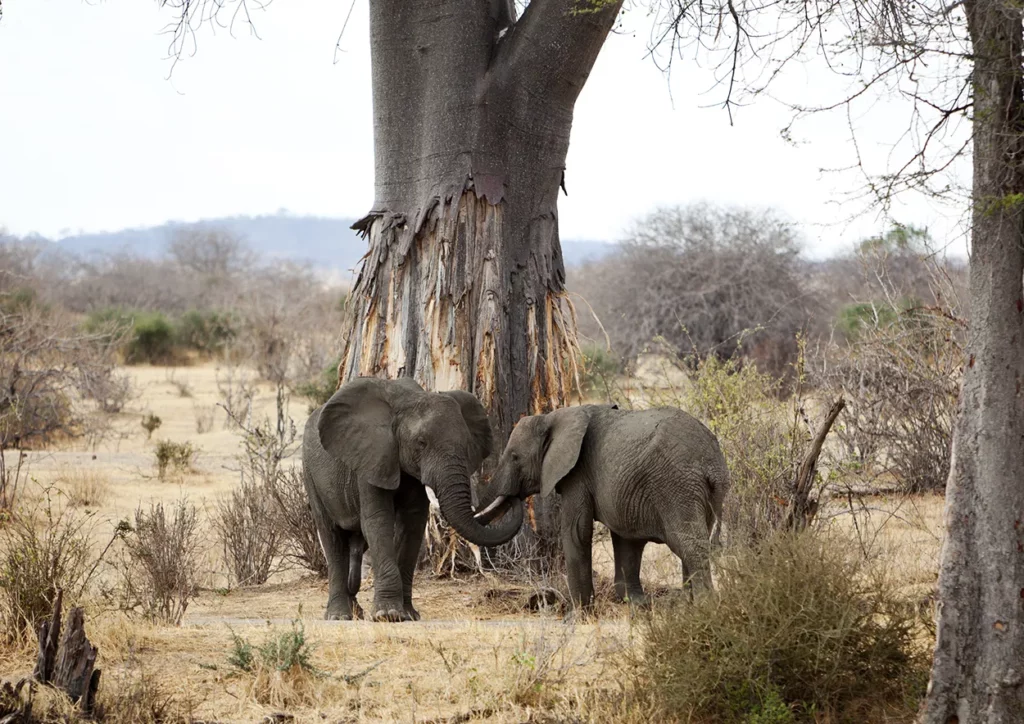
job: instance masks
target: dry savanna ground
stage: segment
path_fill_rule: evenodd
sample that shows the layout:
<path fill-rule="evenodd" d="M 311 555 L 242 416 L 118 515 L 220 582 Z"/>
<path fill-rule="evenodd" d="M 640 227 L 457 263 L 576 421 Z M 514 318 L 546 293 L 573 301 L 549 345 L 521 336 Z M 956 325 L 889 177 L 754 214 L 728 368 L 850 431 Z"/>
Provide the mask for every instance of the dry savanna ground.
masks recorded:
<path fill-rule="evenodd" d="M 207 521 L 214 503 L 237 485 L 240 439 L 217 404 L 226 369 L 207 364 L 181 368 L 129 367 L 140 395 L 114 422 L 114 433 L 101 440 L 81 441 L 27 454 L 31 481 L 22 496 L 40 496 L 49 485 L 61 490 L 70 504 L 92 513 L 94 546 L 106 546 L 117 522 L 154 500 L 170 503 L 185 495 L 205 512 L 204 586 L 179 627 L 159 625 L 109 609 L 99 597 L 85 599 L 88 635 L 98 646 L 102 693 L 150 687 L 171 714 L 207 721 L 252 722 L 285 711 L 299 721 L 499 722 L 648 719 L 643 706 L 633 701 L 625 712 L 630 690 L 630 660 L 639 656 L 643 630 L 622 606 L 602 602 L 596 622 L 567 624 L 557 610 L 528 611 L 518 604 L 527 596 L 527 587 L 495 577 L 479 576 L 456 580 L 418 576 L 414 596 L 424 620 L 416 623 L 322 622 L 326 584 L 295 570 L 279 572 L 264 586 L 230 589 L 219 547 Z M 874 559 L 891 568 L 902 583 L 923 595 L 934 585 L 941 526 L 941 500 L 933 497 L 894 500 L 875 498 L 852 502 L 860 514 L 852 517 L 838 500 L 823 511 Z M 228 663 L 238 636 L 257 646 L 292 629 L 299 625 L 310 643 L 313 672 L 244 672 Z M 192 442 L 200 449 L 193 469 L 158 479 L 154 463 L 154 444 L 163 439 Z M 679 586 L 679 564 L 663 546 L 650 546 L 644 562 L 644 584 L 651 588 Z M 29 674 L 35 657 L 31 641 L 0 652 L 0 672 L 6 680 Z M 611 541 L 599 534 L 595 543 L 595 565 L 606 586 L 611 572 Z M 273 389 L 261 385 L 253 405 L 254 416 L 274 415 Z M 307 400 L 293 398 L 288 409 L 300 431 L 307 412 Z M 150 440 L 140 423 L 151 412 L 162 419 Z M 360 601 L 370 600 L 369 583 L 365 581 Z"/>

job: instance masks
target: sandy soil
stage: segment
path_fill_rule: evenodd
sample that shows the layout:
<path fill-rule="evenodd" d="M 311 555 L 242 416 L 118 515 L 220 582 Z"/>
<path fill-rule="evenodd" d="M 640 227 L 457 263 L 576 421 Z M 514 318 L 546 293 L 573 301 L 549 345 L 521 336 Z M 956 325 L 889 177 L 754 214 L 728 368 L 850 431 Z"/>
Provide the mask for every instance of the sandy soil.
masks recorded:
<path fill-rule="evenodd" d="M 424 620 L 414 624 L 321 621 L 326 584 L 294 571 L 279 574 L 263 587 L 229 590 L 217 544 L 209 534 L 203 588 L 180 627 L 160 626 L 89 604 L 87 630 L 99 647 L 104 689 L 110 692 L 148 681 L 190 716 L 225 722 L 253 722 L 275 712 L 288 711 L 299 721 L 555 721 L 580 716 L 594 696 L 603 696 L 605 717 L 624 698 L 621 664 L 636 648 L 636 632 L 625 607 L 604 603 L 596 623 L 565 624 L 557 611 L 528 612 L 519 605 L 530 591 L 494 577 L 447 580 L 418 576 L 414 601 Z M 82 441 L 27 455 L 32 482 L 22 493 L 31 498 L 51 483 L 64 491 L 91 487 L 98 491 L 82 508 L 93 514 L 95 546 L 106 544 L 116 523 L 152 501 L 172 502 L 184 495 L 207 511 L 238 482 L 235 457 L 240 451 L 240 436 L 217 406 L 229 368 L 208 364 L 184 368 L 136 367 L 127 370 L 137 384 L 138 398 L 113 421 L 113 432 L 101 441 Z M 924 595 L 934 584 L 941 525 L 941 500 L 933 497 L 906 500 L 870 499 L 857 528 L 864 549 L 892 566 L 902 582 Z M 239 673 L 227 663 L 235 634 L 255 644 L 290 630 L 296 620 L 313 646 L 314 675 Z M 200 448 L 194 471 L 158 480 L 154 460 L 155 443 L 163 439 L 192 442 Z M 679 563 L 663 546 L 649 546 L 642 576 L 650 588 L 679 587 Z M 0 673 L 15 677 L 29 673 L 34 659 L 30 645 L 0 654 Z M 612 552 L 606 534 L 595 541 L 595 566 L 600 576 L 610 577 Z M 253 418 L 274 414 L 273 389 L 260 384 L 253 406 Z M 300 432 L 307 413 L 307 400 L 292 399 L 288 410 Z M 148 412 L 160 416 L 162 423 L 149 440 L 140 422 Z M 823 514 L 835 516 L 836 524 L 850 530 L 850 517 L 835 505 Z M 365 581 L 361 601 L 372 595 Z"/>

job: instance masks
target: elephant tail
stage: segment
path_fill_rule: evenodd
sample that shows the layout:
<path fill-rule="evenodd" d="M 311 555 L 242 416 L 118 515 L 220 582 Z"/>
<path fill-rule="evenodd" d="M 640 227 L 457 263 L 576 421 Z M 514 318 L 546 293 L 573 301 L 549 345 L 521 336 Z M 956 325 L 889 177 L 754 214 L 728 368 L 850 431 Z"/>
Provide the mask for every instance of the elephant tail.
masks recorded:
<path fill-rule="evenodd" d="M 729 484 L 728 472 L 724 465 L 722 469 L 709 475 L 707 482 L 710 493 L 706 510 L 706 517 L 712 550 L 720 549 L 721 545 L 721 534 L 723 522 L 723 503 Z"/>

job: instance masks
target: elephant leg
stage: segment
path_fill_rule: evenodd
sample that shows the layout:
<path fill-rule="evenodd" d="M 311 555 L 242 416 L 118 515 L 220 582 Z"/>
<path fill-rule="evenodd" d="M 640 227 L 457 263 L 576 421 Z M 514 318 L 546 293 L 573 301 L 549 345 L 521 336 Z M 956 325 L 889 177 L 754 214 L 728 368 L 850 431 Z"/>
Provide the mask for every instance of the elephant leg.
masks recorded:
<path fill-rule="evenodd" d="M 429 513 L 429 502 L 424 492 L 422 504 L 406 507 L 397 511 L 396 544 L 399 565 L 403 586 L 403 607 L 405 620 L 420 621 L 420 615 L 412 604 L 412 589 L 414 576 L 419 557 Z"/>
<path fill-rule="evenodd" d="M 691 600 L 694 594 L 698 595 L 712 589 L 710 563 L 710 544 L 706 521 L 685 522 L 668 531 L 666 543 L 669 547 L 681 560 L 684 589 Z"/>
<path fill-rule="evenodd" d="M 329 588 L 328 599 L 325 615 L 325 620 L 352 620 L 353 614 L 350 597 L 346 584 L 349 570 L 349 534 L 334 524 L 324 510 L 317 496 L 311 492 L 309 496 L 311 509 L 319 541 L 327 563 Z"/>
<path fill-rule="evenodd" d="M 396 525 L 394 510 L 381 507 L 363 512 L 361 524 L 363 536 L 371 553 L 374 576 L 374 601 L 371 617 L 378 621 L 400 621 L 404 619 L 403 588 L 402 577 L 398 563 L 395 543 L 396 539 L 395 533 Z"/>
<path fill-rule="evenodd" d="M 628 601 L 632 606 L 645 607 L 649 605 L 649 600 L 643 590 L 640 580 L 640 576 L 642 557 L 647 541 L 641 540 L 630 540 L 611 532 L 611 537 L 614 555 L 615 575 L 615 591 L 616 599 L 620 601 Z"/>
<path fill-rule="evenodd" d="M 565 555 L 569 592 L 573 607 L 586 611 L 592 607 L 593 599 L 592 544 L 593 530 L 593 503 L 588 494 L 583 490 L 562 496 L 561 515 L 561 527 L 563 550 Z"/>

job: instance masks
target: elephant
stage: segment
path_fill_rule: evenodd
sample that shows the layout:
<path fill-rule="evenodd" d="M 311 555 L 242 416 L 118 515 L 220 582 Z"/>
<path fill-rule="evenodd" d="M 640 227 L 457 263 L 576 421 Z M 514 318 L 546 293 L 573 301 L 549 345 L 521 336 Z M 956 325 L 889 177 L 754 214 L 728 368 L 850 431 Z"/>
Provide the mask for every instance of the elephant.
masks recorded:
<path fill-rule="evenodd" d="M 305 426 L 302 447 L 303 479 L 320 542 L 327 561 L 329 588 L 325 619 L 350 620 L 363 614 L 355 598 L 361 584 L 361 566 L 364 550 L 368 548 L 374 573 L 373 619 L 388 621 L 420 620 L 412 601 L 412 582 L 430 509 L 425 486 L 433 490 L 446 521 L 462 536 L 478 546 L 497 546 L 509 540 L 519 531 L 523 518 L 522 501 L 511 501 L 500 520 L 486 525 L 474 518 L 470 478 L 492 451 L 492 435 L 488 418 L 480 402 L 468 391 L 427 392 L 410 378 L 390 380 L 360 376 L 343 384 L 325 404 L 312 412 Z"/>
<path fill-rule="evenodd" d="M 522 499 L 538 493 L 546 497 L 557 491 L 560 497 L 560 534 L 567 570 L 569 592 L 574 609 L 591 609 L 593 600 L 592 538 L 595 519 L 610 529 L 614 556 L 616 598 L 644 608 L 650 603 L 640 583 L 641 558 L 647 542 L 665 543 L 681 561 L 684 585 L 689 595 L 711 589 L 710 548 L 719 542 L 723 500 L 730 484 L 726 463 L 715 435 L 703 424 L 680 409 L 665 407 L 638 411 L 622 410 L 613 405 L 582 405 L 522 418 L 513 430 L 488 487 L 481 494 L 481 508 L 476 515 L 484 523 L 511 498 Z"/>

